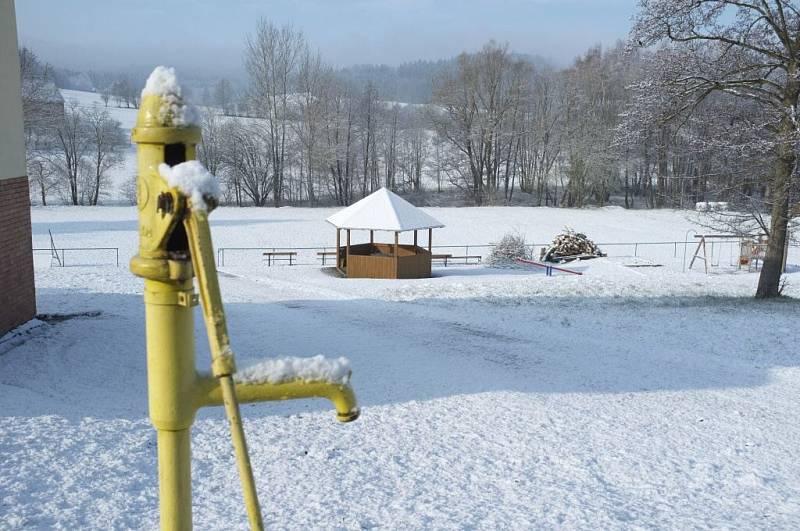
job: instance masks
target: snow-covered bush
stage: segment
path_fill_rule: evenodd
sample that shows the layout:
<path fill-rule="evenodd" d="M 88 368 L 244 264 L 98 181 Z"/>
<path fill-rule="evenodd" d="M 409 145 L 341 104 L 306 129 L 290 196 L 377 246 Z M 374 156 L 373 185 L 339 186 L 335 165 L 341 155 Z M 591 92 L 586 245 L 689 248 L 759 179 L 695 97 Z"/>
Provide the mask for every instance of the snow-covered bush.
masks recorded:
<path fill-rule="evenodd" d="M 487 262 L 491 267 L 504 267 L 515 266 L 517 259 L 525 259 L 529 258 L 524 236 L 515 232 L 505 234 L 498 243 L 494 244 L 488 257 Z"/>

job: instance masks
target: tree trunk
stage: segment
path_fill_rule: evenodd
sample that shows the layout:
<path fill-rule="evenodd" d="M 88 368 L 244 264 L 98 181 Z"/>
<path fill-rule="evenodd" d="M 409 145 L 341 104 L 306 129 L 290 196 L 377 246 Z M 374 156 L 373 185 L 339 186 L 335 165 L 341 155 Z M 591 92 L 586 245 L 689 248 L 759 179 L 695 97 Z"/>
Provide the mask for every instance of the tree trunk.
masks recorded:
<path fill-rule="evenodd" d="M 782 275 L 784 251 L 785 247 L 789 217 L 789 188 L 796 161 L 796 157 L 791 146 L 787 146 L 781 149 L 781 153 L 776 165 L 772 189 L 772 198 L 771 225 L 768 243 L 756 293 L 756 298 L 772 298 L 780 295 L 780 280 Z"/>

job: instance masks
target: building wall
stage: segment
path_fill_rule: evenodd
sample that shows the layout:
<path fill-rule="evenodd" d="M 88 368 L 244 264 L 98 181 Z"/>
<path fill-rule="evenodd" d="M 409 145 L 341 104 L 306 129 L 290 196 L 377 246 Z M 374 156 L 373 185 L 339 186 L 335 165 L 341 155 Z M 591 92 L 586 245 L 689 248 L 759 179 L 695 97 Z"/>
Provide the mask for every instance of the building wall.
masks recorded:
<path fill-rule="evenodd" d="M 0 0 L 0 335 L 32 318 L 36 312 L 32 257 L 29 186 L 26 173 L 19 63 L 14 0 Z"/>

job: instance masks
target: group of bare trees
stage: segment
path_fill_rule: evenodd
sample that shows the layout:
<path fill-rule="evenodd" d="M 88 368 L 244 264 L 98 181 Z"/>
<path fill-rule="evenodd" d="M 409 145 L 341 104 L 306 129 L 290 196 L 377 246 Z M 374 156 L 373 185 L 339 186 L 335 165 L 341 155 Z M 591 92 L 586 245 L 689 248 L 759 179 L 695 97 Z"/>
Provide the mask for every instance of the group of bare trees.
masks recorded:
<path fill-rule="evenodd" d="M 77 205 L 96 205 L 105 192 L 109 178 L 109 170 L 122 163 L 124 149 L 130 144 L 118 121 L 114 120 L 104 108 L 97 106 L 83 108 L 73 101 L 65 103 L 51 78 L 51 70 L 28 49 L 22 48 L 20 52 L 27 167 L 33 190 L 42 204 L 46 205 L 49 198 L 56 197 L 67 203 Z"/>
<path fill-rule="evenodd" d="M 691 207 L 697 202 L 725 192 L 695 169 L 694 163 L 705 155 L 697 153 L 697 146 L 687 140 L 698 132 L 686 130 L 686 124 L 669 124 L 646 114 L 646 98 L 640 98 L 639 87 L 652 86 L 651 55 L 623 42 L 606 50 L 596 46 L 577 59 L 569 68 L 558 70 L 534 66 L 492 42 L 477 53 L 460 55 L 457 69 L 439 78 L 429 111 L 431 128 L 445 144 L 432 173 L 443 171 L 448 181 L 462 189 L 477 204 L 510 204 L 516 189 L 528 195 L 517 199 L 527 204 L 572 207 L 606 204 L 615 199 L 627 207 Z M 660 108 L 660 102 L 653 100 L 652 108 Z M 695 175 L 687 184 L 686 173 Z M 675 138 L 678 131 L 687 138 Z"/>
<path fill-rule="evenodd" d="M 220 102 L 215 109 L 209 107 L 204 116 L 204 140 L 197 154 L 207 166 L 214 167 L 225 185 L 226 200 L 234 204 L 274 205 L 301 202 L 312 204 L 328 201 L 346 205 L 383 186 L 410 192 L 422 191 L 423 179 L 430 165 L 430 133 L 424 107 L 391 102 L 370 83 L 358 84 L 347 81 L 312 50 L 301 32 L 289 26 L 279 27 L 262 20 L 247 41 L 245 61 L 249 81 L 241 101 L 231 101 L 222 95 L 234 93 L 230 86 L 217 85 L 213 99 Z M 223 100 L 236 112 L 223 109 Z"/>
<path fill-rule="evenodd" d="M 346 205 L 381 186 L 409 193 L 458 189 L 469 204 L 524 204 L 575 207 L 619 201 L 627 207 L 689 207 L 698 201 L 730 193 L 717 179 L 709 179 L 712 153 L 700 154 L 686 123 L 674 126 L 647 115 L 638 87 L 652 76 L 652 56 L 621 43 L 609 49 L 593 48 L 564 70 L 536 66 L 492 41 L 476 53 L 464 54 L 432 79 L 433 97 L 427 105 L 395 103 L 368 81 L 362 84 L 349 83 L 311 51 L 300 33 L 264 23 L 249 42 L 247 62 L 251 77 L 244 107 L 254 121 L 238 120 L 251 142 L 239 141 L 219 168 L 231 184 L 232 200 L 262 204 L 262 200 L 278 205 L 287 201 L 315 203 L 330 200 Z M 267 151 L 269 172 L 260 171 L 257 192 L 237 195 L 243 181 L 251 179 L 252 158 L 243 159 L 248 147 Z M 235 132 L 215 137 L 220 142 L 230 142 Z M 708 121 L 698 120 L 694 125 L 710 129 Z"/>
<path fill-rule="evenodd" d="M 138 109 L 140 101 L 140 96 L 141 88 L 134 84 L 128 76 L 122 76 L 100 90 L 100 96 L 106 108 L 111 100 L 118 107 Z"/>
<path fill-rule="evenodd" d="M 245 62 L 250 82 L 234 103 L 231 88 L 224 79 L 214 90 L 222 115 L 239 114 L 253 119 L 237 118 L 240 129 L 214 137 L 225 146 L 208 147 L 221 155 L 219 171 L 230 185 L 230 201 L 256 204 L 328 201 L 346 205 L 381 186 L 410 193 L 457 188 L 467 202 L 475 204 L 524 204 L 578 207 L 618 202 L 628 207 L 690 207 L 703 200 L 763 202 L 770 194 L 761 149 L 734 149 L 731 145 L 754 146 L 764 138 L 756 126 L 742 127 L 742 120 L 760 110 L 751 98 L 741 98 L 722 90 L 707 90 L 702 98 L 691 98 L 704 90 L 694 87 L 679 93 L 670 79 L 683 66 L 694 65 L 710 76 L 705 82 L 709 89 L 724 72 L 706 69 L 712 51 L 708 44 L 692 42 L 688 52 L 675 44 L 660 47 L 653 29 L 645 30 L 644 18 L 699 10 L 683 0 L 643 1 L 632 43 L 620 43 L 608 49 L 593 47 L 566 69 L 542 67 L 492 41 L 477 52 L 461 54 L 455 62 L 442 63 L 432 81 L 432 100 L 427 104 L 399 104 L 368 80 L 359 84 L 324 63 L 299 31 L 262 21 L 247 41 Z M 746 30 L 747 20 L 725 15 L 731 27 L 720 31 Z M 218 128 L 233 128 L 233 119 L 216 118 Z M 737 5 L 742 3 L 717 0 L 697 5 Z"/>

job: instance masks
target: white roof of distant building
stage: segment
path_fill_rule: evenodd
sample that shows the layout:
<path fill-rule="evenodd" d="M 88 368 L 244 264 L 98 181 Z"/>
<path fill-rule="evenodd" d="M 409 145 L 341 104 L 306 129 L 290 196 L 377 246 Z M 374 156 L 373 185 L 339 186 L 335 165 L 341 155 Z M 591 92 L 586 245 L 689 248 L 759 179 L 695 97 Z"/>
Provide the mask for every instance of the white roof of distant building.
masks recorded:
<path fill-rule="evenodd" d="M 422 229 L 445 227 L 442 223 L 386 188 L 382 188 L 330 217 L 326 220 L 337 228 L 350 229 L 392 231 L 406 231 Z"/>

